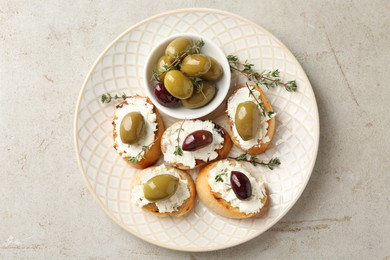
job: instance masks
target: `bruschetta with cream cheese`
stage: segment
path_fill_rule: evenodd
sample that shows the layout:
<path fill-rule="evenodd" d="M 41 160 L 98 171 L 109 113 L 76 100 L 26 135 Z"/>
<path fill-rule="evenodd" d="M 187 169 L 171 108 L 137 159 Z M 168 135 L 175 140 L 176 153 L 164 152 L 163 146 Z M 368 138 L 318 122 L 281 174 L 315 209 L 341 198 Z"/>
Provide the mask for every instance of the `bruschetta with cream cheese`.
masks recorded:
<path fill-rule="evenodd" d="M 160 144 L 162 135 L 164 131 L 164 126 L 162 118 L 157 109 L 148 97 L 134 96 L 128 98 L 117 105 L 112 123 L 113 129 L 114 149 L 132 166 L 139 169 L 145 168 L 157 162 L 161 154 Z"/>
<path fill-rule="evenodd" d="M 183 120 L 175 123 L 164 131 L 162 138 L 161 148 L 166 164 L 183 170 L 194 169 L 215 160 L 226 158 L 232 147 L 232 142 L 228 133 L 220 126 L 210 120 Z"/>
<path fill-rule="evenodd" d="M 196 189 L 193 180 L 189 174 L 184 171 L 171 167 L 163 165 L 158 166 L 153 166 L 142 170 L 135 174 L 132 182 L 131 201 L 143 210 L 159 217 L 163 217 L 174 216 L 179 217 L 188 213 L 194 206 L 196 194 Z"/>
<path fill-rule="evenodd" d="M 226 115 L 233 142 L 237 146 L 248 154 L 255 155 L 262 153 L 267 149 L 273 137 L 275 129 L 275 114 L 263 90 L 258 85 L 248 85 L 236 89 L 227 100 L 226 109 Z"/>
<path fill-rule="evenodd" d="M 264 180 L 261 178 L 255 178 L 240 162 L 230 159 L 226 159 L 211 163 L 202 168 L 198 174 L 196 180 L 196 185 L 197 193 L 201 201 L 207 208 L 224 217 L 240 219 L 254 217 L 264 212 L 268 199 Z"/>

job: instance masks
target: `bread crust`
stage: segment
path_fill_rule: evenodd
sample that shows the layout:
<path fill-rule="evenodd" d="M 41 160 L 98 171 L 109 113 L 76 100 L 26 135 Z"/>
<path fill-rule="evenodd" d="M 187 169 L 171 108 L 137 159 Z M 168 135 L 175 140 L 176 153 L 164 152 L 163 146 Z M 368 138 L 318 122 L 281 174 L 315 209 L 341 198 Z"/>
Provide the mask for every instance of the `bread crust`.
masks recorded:
<path fill-rule="evenodd" d="M 268 199 L 268 194 L 261 200 L 264 205 L 260 212 L 247 214 L 242 212 L 237 208 L 231 206 L 231 204 L 222 198 L 221 198 L 220 194 L 212 191 L 208 181 L 209 173 L 210 170 L 217 165 L 218 161 L 216 161 L 207 165 L 200 170 L 197 176 L 196 181 L 196 185 L 197 193 L 199 198 L 206 207 L 218 214 L 224 217 L 238 219 L 250 218 L 258 216 L 264 212 L 267 207 Z M 237 164 L 238 162 L 234 160 L 228 159 L 231 164 Z M 266 190 L 266 194 L 268 193 Z"/>
<path fill-rule="evenodd" d="M 177 168 L 182 170 L 186 170 L 198 168 L 208 163 L 218 160 L 227 158 L 228 154 L 230 151 L 233 145 L 233 143 L 230 137 L 230 136 L 225 129 L 214 122 L 213 122 L 215 126 L 222 134 L 224 139 L 223 146 L 215 151 L 218 153 L 218 156 L 214 159 L 207 162 L 202 160 L 196 159 L 196 163 L 194 168 L 191 168 L 182 164 L 183 163 L 174 163 L 166 162 L 166 164 Z M 182 121 L 179 121 L 170 126 L 167 130 L 172 128 L 173 129 L 178 129 L 182 123 Z M 163 154 L 166 152 L 167 148 L 166 146 L 162 145 L 161 148 Z M 167 138 L 168 133 L 169 132 L 165 131 L 162 137 L 162 139 Z"/>
<path fill-rule="evenodd" d="M 128 161 L 126 157 L 122 157 L 124 160 L 133 167 L 139 169 L 143 169 L 147 167 L 156 163 L 159 159 L 161 155 L 161 142 L 163 133 L 165 129 L 162 117 L 157 109 L 148 97 L 138 96 L 134 96 L 130 98 L 146 98 L 146 100 L 149 104 L 153 105 L 153 111 L 156 115 L 157 129 L 154 133 L 154 142 L 147 152 L 145 154 L 143 158 L 136 164 Z M 115 116 L 112 122 L 113 126 L 113 131 L 114 149 L 117 150 L 117 144 L 115 143 L 115 139 L 117 136 L 116 131 L 116 127 L 115 121 L 116 117 Z M 128 104 L 126 100 L 124 100 L 117 105 L 116 108 L 119 108 L 123 106 Z M 118 153 L 121 155 L 122 156 L 122 153 Z"/>
<path fill-rule="evenodd" d="M 151 203 L 144 206 L 142 208 L 144 211 L 152 214 L 158 217 L 166 217 L 171 216 L 180 217 L 190 212 L 193 207 L 195 203 L 196 195 L 196 191 L 195 184 L 191 176 L 186 172 L 176 168 L 168 166 L 165 167 L 168 169 L 174 169 L 180 176 L 181 180 L 187 180 L 188 184 L 187 183 L 187 187 L 190 193 L 190 197 L 186 200 L 185 200 L 181 206 L 179 206 L 177 211 L 160 213 L 155 203 Z M 158 166 L 152 166 L 136 173 L 133 178 L 131 187 L 141 184 L 141 177 L 144 171 L 150 170 Z"/>
<path fill-rule="evenodd" d="M 266 136 L 268 136 L 270 140 L 270 141 L 264 144 L 261 143 L 262 139 L 258 142 L 258 144 L 248 149 L 245 149 L 241 146 L 237 136 L 235 135 L 234 134 L 233 130 L 234 124 L 233 120 L 229 117 L 227 109 L 226 109 L 226 113 L 227 121 L 232 138 L 234 144 L 242 150 L 251 155 L 257 155 L 263 153 L 267 149 L 271 142 L 273 138 L 275 130 L 275 117 L 274 117 L 267 121 L 268 123 L 268 127 Z M 251 85 L 251 87 L 255 87 L 257 91 L 261 92 L 260 93 L 260 97 L 261 101 L 264 105 L 264 110 L 267 111 L 273 111 L 269 101 L 264 92 L 259 86 L 255 85 Z M 246 86 L 241 86 L 234 91 L 230 97 L 231 97 L 236 94 L 237 91 L 242 88 L 246 88 Z M 226 108 L 228 103 L 229 98 L 226 102 Z"/>

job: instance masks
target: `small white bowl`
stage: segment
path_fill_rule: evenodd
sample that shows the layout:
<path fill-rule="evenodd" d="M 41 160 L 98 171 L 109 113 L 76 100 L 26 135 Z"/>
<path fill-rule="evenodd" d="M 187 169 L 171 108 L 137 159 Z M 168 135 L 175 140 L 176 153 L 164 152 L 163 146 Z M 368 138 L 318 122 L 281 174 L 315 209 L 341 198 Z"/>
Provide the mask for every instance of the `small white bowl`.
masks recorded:
<path fill-rule="evenodd" d="M 189 33 L 184 33 L 171 36 L 165 39 L 155 46 L 147 58 L 144 70 L 144 86 L 147 94 L 159 111 L 174 118 L 181 119 L 195 119 L 207 115 L 217 109 L 224 100 L 229 90 L 231 81 L 231 74 L 229 64 L 224 53 L 215 43 L 203 36 Z M 219 62 L 223 69 L 224 73 L 221 79 L 215 82 L 216 83 L 217 91 L 215 96 L 210 103 L 202 107 L 194 109 L 186 108 L 180 104 L 174 107 L 167 107 L 160 104 L 154 94 L 154 88 L 156 84 L 156 81 L 152 79 L 153 70 L 157 68 L 157 63 L 159 58 L 164 55 L 167 45 L 173 40 L 179 37 L 187 37 L 196 40 L 202 39 L 205 43 L 201 50 L 201 53 L 212 57 Z"/>

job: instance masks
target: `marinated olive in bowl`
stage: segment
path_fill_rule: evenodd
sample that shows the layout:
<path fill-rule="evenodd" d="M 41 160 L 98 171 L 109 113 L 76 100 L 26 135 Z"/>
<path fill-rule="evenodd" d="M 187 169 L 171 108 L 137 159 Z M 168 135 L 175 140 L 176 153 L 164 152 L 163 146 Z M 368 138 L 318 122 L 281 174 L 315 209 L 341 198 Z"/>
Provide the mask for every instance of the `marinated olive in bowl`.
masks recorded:
<path fill-rule="evenodd" d="M 210 57 L 206 55 L 200 54 L 192 54 L 187 56 L 183 59 L 183 60 L 181 64 L 181 71 L 186 75 L 189 77 L 199 77 L 205 74 L 210 70 L 211 66 L 211 64 Z"/>
<path fill-rule="evenodd" d="M 160 81 L 164 81 L 165 76 L 166 74 L 165 69 L 170 63 L 170 58 L 167 56 L 161 56 L 159 60 L 158 61 L 157 66 L 157 70 L 158 76 L 160 80 Z"/>
<path fill-rule="evenodd" d="M 223 74 L 223 69 L 221 65 L 212 57 L 210 57 L 210 68 L 206 73 L 202 75 L 202 78 L 205 80 L 211 81 L 215 81 L 221 78 Z"/>
<path fill-rule="evenodd" d="M 215 84 L 210 83 L 205 81 L 202 86 L 202 91 L 200 91 L 196 90 L 192 95 L 190 98 L 182 100 L 182 105 L 185 107 L 193 109 L 194 108 L 198 108 L 203 106 L 210 102 L 214 97 L 216 93 L 216 89 Z"/>
<path fill-rule="evenodd" d="M 191 97 L 193 92 L 193 82 L 180 71 L 178 70 L 171 70 L 166 73 L 166 75 L 164 81 L 164 85 L 168 92 L 173 96 L 179 99 L 186 99 Z"/>
<path fill-rule="evenodd" d="M 192 39 L 191 39 L 187 37 L 178 37 L 169 43 L 169 44 L 166 48 L 165 52 L 165 56 L 169 57 L 170 61 L 173 63 L 174 60 L 181 55 L 187 51 L 191 49 L 194 43 L 193 43 Z"/>
<path fill-rule="evenodd" d="M 155 46 L 148 56 L 146 62 L 144 69 L 144 83 L 147 94 L 160 111 L 172 117 L 180 119 L 193 119 L 202 117 L 216 110 L 221 104 L 225 98 L 230 88 L 231 74 L 229 64 L 223 51 L 214 43 L 208 39 L 199 35 L 187 33 L 180 34 L 168 37 Z"/>
<path fill-rule="evenodd" d="M 179 99 L 176 98 L 171 95 L 166 89 L 163 83 L 157 83 L 154 89 L 154 94 L 158 100 L 159 103 L 167 107 L 172 107 L 176 106 L 179 102 Z"/>

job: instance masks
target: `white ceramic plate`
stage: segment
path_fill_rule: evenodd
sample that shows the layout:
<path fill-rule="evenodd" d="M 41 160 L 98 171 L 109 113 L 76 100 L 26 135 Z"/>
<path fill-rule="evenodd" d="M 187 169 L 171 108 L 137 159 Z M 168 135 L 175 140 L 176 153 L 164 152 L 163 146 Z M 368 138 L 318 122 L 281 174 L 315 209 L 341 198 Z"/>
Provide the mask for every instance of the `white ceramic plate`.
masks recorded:
<path fill-rule="evenodd" d="M 112 42 L 99 57 L 91 69 L 82 87 L 77 104 L 75 116 L 75 141 L 77 157 L 83 177 L 89 189 L 99 204 L 112 219 L 127 231 L 144 240 L 163 247 L 186 251 L 207 251 L 231 247 L 251 239 L 266 231 L 285 215 L 298 199 L 305 188 L 315 163 L 319 140 L 319 126 L 318 111 L 313 91 L 303 69 L 288 49 L 271 34 L 259 26 L 241 17 L 221 11 L 208 9 L 185 9 L 168 12 L 152 17 L 133 26 Z M 291 93 L 282 88 L 269 89 L 266 93 L 277 115 L 275 136 L 268 150 L 258 158 L 269 159 L 276 156 L 280 158 L 282 165 L 273 171 L 261 166 L 251 168 L 254 175 L 263 177 L 268 184 L 270 201 L 266 214 L 260 218 L 241 220 L 227 219 L 214 214 L 197 201 L 193 211 L 187 217 L 161 219 L 145 213 L 130 203 L 130 183 L 136 170 L 130 167 L 112 148 L 112 120 L 115 103 L 102 105 L 99 100 L 101 95 L 106 92 L 114 93 L 143 94 L 143 68 L 147 55 L 154 45 L 169 35 L 177 34 L 185 32 L 193 33 L 205 36 L 219 45 L 226 54 L 235 54 L 243 60 L 248 59 L 259 70 L 268 70 L 279 69 L 284 80 L 297 80 L 298 92 Z M 222 107 L 207 117 L 223 126 L 227 127 Z M 242 78 L 233 75 L 232 88 L 237 84 L 245 82 Z M 163 121 L 168 128 L 175 120 L 165 116 Z M 236 156 L 242 153 L 234 147 L 229 155 Z M 196 177 L 196 172 L 191 172 L 192 176 Z"/>

